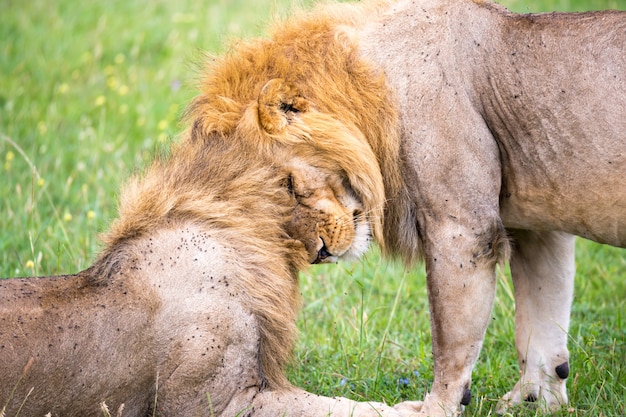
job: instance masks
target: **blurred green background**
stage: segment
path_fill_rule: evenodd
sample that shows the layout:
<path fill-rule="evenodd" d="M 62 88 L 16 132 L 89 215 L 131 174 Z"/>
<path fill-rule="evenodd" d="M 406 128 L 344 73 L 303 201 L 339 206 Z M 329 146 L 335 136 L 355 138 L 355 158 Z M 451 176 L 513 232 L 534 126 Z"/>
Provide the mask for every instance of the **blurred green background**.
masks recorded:
<path fill-rule="evenodd" d="M 90 264 L 98 250 L 97 233 L 103 231 L 115 215 L 118 191 L 125 178 L 148 163 L 156 149 L 167 145 L 180 131 L 179 116 L 194 94 L 205 50 L 217 54 L 236 38 L 260 35 L 272 15 L 288 13 L 294 2 L 274 0 L 143 1 L 121 0 L 79 2 L 71 0 L 0 0 L 0 276 L 5 277 L 79 272 Z M 394 402 L 404 399 L 421 399 L 432 380 L 429 322 L 423 267 L 407 272 L 399 265 L 381 261 L 375 248 L 359 263 L 314 267 L 302 274 L 303 309 L 300 320 L 301 339 L 290 374 L 292 382 L 316 393 Z M 568 382 L 571 405 L 561 415 L 626 416 L 626 322 L 626 252 L 580 240 L 578 246 L 576 291 L 571 330 L 572 373 Z M 482 355 L 474 373 L 474 398 L 465 415 L 492 416 L 496 401 L 518 380 L 512 329 L 514 308 L 510 279 L 504 274 L 500 280 L 497 299 Z M 626 0 L 508 0 L 501 3 L 518 12 L 567 11 L 613 8 L 626 10 Z M 519 415 L 541 415 L 532 409 L 523 409 Z M 296 7 L 307 7 L 312 1 L 298 1 Z"/>

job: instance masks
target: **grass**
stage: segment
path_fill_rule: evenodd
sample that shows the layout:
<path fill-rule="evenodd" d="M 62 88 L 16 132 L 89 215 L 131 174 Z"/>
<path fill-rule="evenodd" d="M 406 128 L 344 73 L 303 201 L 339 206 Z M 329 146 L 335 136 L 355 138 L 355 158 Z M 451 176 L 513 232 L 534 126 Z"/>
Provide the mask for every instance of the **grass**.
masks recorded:
<path fill-rule="evenodd" d="M 78 272 L 90 264 L 98 250 L 97 233 L 105 229 L 115 214 L 118 187 L 134 170 L 146 164 L 155 150 L 180 131 L 177 121 L 185 105 L 195 93 L 194 83 L 203 51 L 222 51 L 228 38 L 261 34 L 269 14 L 286 12 L 289 1 L 269 0 L 154 1 L 122 0 L 88 2 L 33 0 L 26 2 L 3 0 L 0 16 L 0 249 L 0 277 Z M 302 274 L 303 309 L 300 320 L 301 338 L 289 375 L 292 382 L 316 393 L 392 402 L 422 398 L 432 380 L 429 321 L 423 267 L 410 272 L 395 264 L 381 261 L 375 249 L 360 263 L 315 267 Z M 626 416 L 626 262 L 623 251 L 580 240 L 578 246 L 576 292 L 570 335 L 572 373 L 568 383 L 571 407 L 557 415 Z M 493 416 L 496 400 L 515 384 L 517 376 L 512 319 L 514 312 L 511 281 L 504 274 L 499 281 L 497 299 L 484 347 L 474 374 L 473 400 L 465 415 Z M 510 0 L 504 3 L 517 11 L 582 10 L 593 8 L 626 8 L 624 0 Z M 520 410 L 520 415 L 540 415 L 532 410 Z"/>

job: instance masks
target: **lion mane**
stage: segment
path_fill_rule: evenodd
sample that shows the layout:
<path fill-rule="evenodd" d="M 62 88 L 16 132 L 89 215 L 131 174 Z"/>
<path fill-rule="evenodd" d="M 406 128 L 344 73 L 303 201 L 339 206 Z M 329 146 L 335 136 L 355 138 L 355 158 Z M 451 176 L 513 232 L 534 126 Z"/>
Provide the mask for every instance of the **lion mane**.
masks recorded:
<path fill-rule="evenodd" d="M 269 387 L 281 387 L 287 384 L 283 371 L 291 356 L 297 332 L 295 325 L 299 303 L 299 294 L 297 286 L 297 272 L 305 267 L 306 262 L 298 244 L 286 238 L 283 228 L 290 215 L 291 203 L 286 194 L 281 192 L 280 174 L 269 175 L 265 167 L 251 168 L 252 155 L 232 150 L 231 146 L 216 139 L 172 146 L 171 156 L 155 160 L 143 176 L 134 177 L 125 186 L 120 198 L 119 217 L 101 237 L 105 247 L 96 266 L 107 274 L 96 274 L 98 280 L 106 280 L 121 259 L 129 256 L 125 251 L 125 243 L 150 234 L 155 230 L 176 228 L 190 221 L 210 229 L 221 230 L 236 246 L 247 248 L 239 251 L 242 273 L 237 285 L 253 315 L 259 318 L 261 339 L 260 344 L 261 369 Z M 259 178 L 267 182 L 267 188 L 259 187 Z"/>
<path fill-rule="evenodd" d="M 278 146 L 290 146 L 296 155 L 306 158 L 316 155 L 316 161 L 326 160 L 331 169 L 344 172 L 369 216 L 374 234 L 382 248 L 388 255 L 399 256 L 410 265 L 420 257 L 420 248 L 409 191 L 404 183 L 401 163 L 398 118 L 385 78 L 359 57 L 359 52 L 352 39 L 354 28 L 364 25 L 370 15 L 389 3 L 380 1 L 365 5 L 333 4 L 275 22 L 268 37 L 237 42 L 224 56 L 210 58 L 199 86 L 201 93 L 187 108 L 186 119 L 207 134 L 236 137 L 245 146 L 251 146 L 271 155 Z M 301 123 L 290 123 L 289 115 L 281 126 L 290 125 L 288 129 L 274 128 L 265 113 L 267 108 L 287 105 Z M 289 85 L 298 85 L 298 92 L 268 90 L 279 89 L 280 80 L 287 80 Z M 306 108 L 298 108 L 298 100 L 292 100 L 294 95 L 307 98 L 299 103 Z"/>

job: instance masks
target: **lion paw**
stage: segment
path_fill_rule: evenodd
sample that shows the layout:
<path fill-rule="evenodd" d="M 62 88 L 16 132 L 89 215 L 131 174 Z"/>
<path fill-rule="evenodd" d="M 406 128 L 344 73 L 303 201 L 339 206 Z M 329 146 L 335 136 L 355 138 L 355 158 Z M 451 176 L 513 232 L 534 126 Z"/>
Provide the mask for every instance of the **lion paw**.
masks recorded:
<path fill-rule="evenodd" d="M 496 409 L 496 414 L 504 414 L 510 411 L 511 408 L 521 404 L 526 404 L 550 412 L 558 410 L 563 404 L 567 404 L 567 394 L 565 390 L 565 380 L 553 380 L 553 379 L 541 384 L 518 381 L 514 388 L 499 400 Z"/>

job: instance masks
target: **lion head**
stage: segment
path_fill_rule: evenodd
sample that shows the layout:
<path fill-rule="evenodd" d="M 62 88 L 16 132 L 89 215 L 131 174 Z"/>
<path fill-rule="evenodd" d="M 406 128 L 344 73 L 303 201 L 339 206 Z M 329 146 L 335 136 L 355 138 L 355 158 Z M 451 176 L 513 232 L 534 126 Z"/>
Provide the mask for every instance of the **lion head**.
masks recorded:
<path fill-rule="evenodd" d="M 360 202 L 350 187 L 338 176 L 332 172 L 308 165 L 304 161 L 296 159 L 289 164 L 288 187 L 296 201 L 291 220 L 286 229 L 290 236 L 304 244 L 308 254 L 308 258 L 311 263 L 321 263 L 336 262 L 338 258 L 349 259 L 357 259 L 368 249 L 370 238 L 370 229 L 369 222 Z"/>
<path fill-rule="evenodd" d="M 303 239 L 311 262 L 334 261 L 338 256 L 353 257 L 364 252 L 370 233 L 387 255 L 398 256 L 410 263 L 419 257 L 417 228 L 406 226 L 415 223 L 413 206 L 401 173 L 398 120 L 391 93 L 387 88 L 384 77 L 360 57 L 353 34 L 380 3 L 374 2 L 369 5 L 333 5 L 332 10 L 324 7 L 280 23 L 269 39 L 254 39 L 233 45 L 229 53 L 212 59 L 200 86 L 201 92 L 187 108 L 186 118 L 192 130 L 201 131 L 203 137 L 219 135 L 253 154 L 264 155 L 291 173 L 298 205 L 294 213 L 297 218 L 310 218 L 311 222 L 301 221 L 302 229 L 291 229 L 292 234 L 316 232 L 317 237 L 311 240 Z M 330 217 L 314 216 L 323 206 Z M 319 228 L 321 224 L 332 235 L 324 235 Z M 200 135 L 188 134 L 189 141 Z"/>
<path fill-rule="evenodd" d="M 316 109 L 312 102 L 304 98 L 298 89 L 291 82 L 276 77 L 267 82 L 261 89 L 256 100 L 245 107 L 233 130 L 220 135 L 224 140 L 236 143 L 248 153 L 259 152 L 277 166 L 289 173 L 286 183 L 297 203 L 293 211 L 294 220 L 289 228 L 290 235 L 304 243 L 311 263 L 334 262 L 339 258 L 354 259 L 363 254 L 369 245 L 370 235 L 380 236 L 382 228 L 382 210 L 385 198 L 385 191 L 378 161 L 360 130 L 353 123 L 344 123 L 329 115 Z M 194 121 L 194 132 L 190 136 L 192 141 L 206 134 L 207 122 L 205 115 Z"/>

